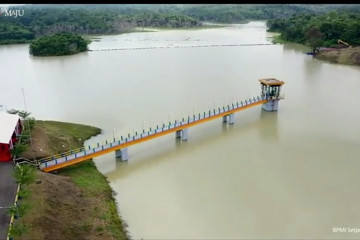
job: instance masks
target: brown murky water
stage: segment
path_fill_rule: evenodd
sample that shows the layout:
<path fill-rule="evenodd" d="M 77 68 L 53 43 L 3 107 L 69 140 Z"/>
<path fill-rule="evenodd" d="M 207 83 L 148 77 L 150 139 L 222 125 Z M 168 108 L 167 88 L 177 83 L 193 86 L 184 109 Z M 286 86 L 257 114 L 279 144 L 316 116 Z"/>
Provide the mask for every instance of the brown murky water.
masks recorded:
<path fill-rule="evenodd" d="M 90 144 L 154 126 L 240 100 L 256 96 L 260 93 L 259 78 L 275 77 L 286 82 L 283 88 L 285 100 L 280 101 L 278 113 L 262 112 L 260 106 L 236 113 L 234 126 L 223 125 L 220 119 L 190 128 L 188 142 L 176 141 L 172 134 L 129 148 L 130 161 L 123 163 L 110 154 L 95 159 L 97 166 L 108 178 L 117 195 L 120 213 L 129 226 L 129 231 L 134 239 L 257 239 L 261 238 L 294 239 L 307 239 L 322 238 L 329 239 L 360 238 L 359 234 L 348 232 L 333 232 L 333 227 L 360 228 L 360 191 L 358 187 L 360 163 L 360 99 L 360 68 L 333 64 L 315 60 L 305 54 L 309 49 L 296 44 L 267 46 L 227 47 L 180 47 L 224 44 L 268 43 L 270 34 L 266 33 L 263 21 L 243 25 L 234 25 L 220 29 L 149 32 L 102 37 L 101 41 L 92 43 L 89 49 L 156 47 L 166 48 L 81 53 L 75 56 L 38 58 L 28 56 L 28 45 L 0 46 L 1 89 L 0 103 L 9 108 L 24 108 L 21 87 L 25 92 L 27 108 L 38 119 L 48 119 L 96 125 L 104 130 L 103 134 L 88 141 Z"/>

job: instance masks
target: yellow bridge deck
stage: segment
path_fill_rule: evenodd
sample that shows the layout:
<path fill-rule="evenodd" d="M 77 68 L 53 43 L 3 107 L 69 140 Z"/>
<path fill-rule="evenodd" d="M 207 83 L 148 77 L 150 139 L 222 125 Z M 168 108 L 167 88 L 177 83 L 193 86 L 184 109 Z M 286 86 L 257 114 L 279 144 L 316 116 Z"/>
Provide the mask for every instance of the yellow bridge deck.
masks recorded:
<path fill-rule="evenodd" d="M 267 102 L 269 100 L 259 97 L 245 101 L 245 103 L 238 103 L 227 106 L 227 110 L 225 107 L 212 110 L 207 113 L 199 114 L 196 117 L 194 114 L 193 118 L 188 117 L 187 122 L 185 120 L 171 124 L 145 132 L 144 129 L 142 134 L 137 134 L 121 140 L 108 143 L 91 149 L 82 148 L 39 160 L 39 166 L 42 171 L 48 172 L 63 168 L 96 157 L 124 148 L 159 137 L 168 134 L 184 129 L 225 116 L 235 113 L 242 110 L 262 104 Z"/>

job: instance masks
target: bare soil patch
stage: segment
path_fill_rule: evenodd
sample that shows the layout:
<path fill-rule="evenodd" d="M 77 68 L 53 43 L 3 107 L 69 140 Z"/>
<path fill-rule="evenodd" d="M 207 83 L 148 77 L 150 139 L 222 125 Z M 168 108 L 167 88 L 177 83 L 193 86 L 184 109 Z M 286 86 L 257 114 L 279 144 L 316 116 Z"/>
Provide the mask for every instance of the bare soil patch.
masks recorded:
<path fill-rule="evenodd" d="M 319 53 L 314 57 L 317 58 L 317 59 L 341 64 L 354 65 L 360 66 L 360 47 L 353 47 L 349 48 L 343 48 L 335 50 L 329 51 L 324 51 Z"/>

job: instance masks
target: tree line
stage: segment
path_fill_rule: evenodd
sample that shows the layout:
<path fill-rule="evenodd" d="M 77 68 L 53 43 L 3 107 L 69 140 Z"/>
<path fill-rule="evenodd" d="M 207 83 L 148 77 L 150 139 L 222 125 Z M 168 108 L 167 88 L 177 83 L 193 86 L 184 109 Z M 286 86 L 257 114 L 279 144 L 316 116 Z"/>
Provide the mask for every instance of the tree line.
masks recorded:
<path fill-rule="evenodd" d="M 280 34 L 280 38 L 284 40 L 294 42 L 311 45 L 321 45 L 329 47 L 337 43 L 339 39 L 343 40 L 351 45 L 360 45 L 360 11 L 353 9 L 353 11 L 331 11 L 325 14 L 299 14 L 287 19 L 283 18 L 274 19 L 267 21 L 268 31 L 279 32 Z"/>
<path fill-rule="evenodd" d="M 357 15 L 360 11 L 359 5 L 323 4 L 191 4 L 187 5 L 181 4 L 42 4 L 12 7 L 12 9 L 24 9 L 24 16 L 15 18 L 11 17 L 0 16 L 0 44 L 28 42 L 36 38 L 63 32 L 70 32 L 78 34 L 116 34 L 130 31 L 137 27 L 147 27 L 192 28 L 202 26 L 202 22 L 228 23 L 240 23 L 249 20 L 271 20 L 270 27 L 275 30 L 279 30 L 283 28 L 285 19 L 290 19 L 293 23 L 294 19 L 294 15 L 304 15 L 309 14 L 314 16 L 328 13 L 330 11 L 335 10 Z M 296 33 L 299 28 L 297 23 L 293 27 L 284 34 L 284 38 L 290 39 L 297 38 Z"/>
<path fill-rule="evenodd" d="M 50 35 L 63 32 L 70 32 L 78 34 L 114 34 L 126 32 L 138 27 L 148 27 L 189 28 L 198 27 L 203 24 L 199 21 L 186 15 L 171 13 L 165 13 L 146 11 L 131 11 L 125 14 L 112 11 L 106 11 L 103 9 L 94 9 L 72 8 L 68 7 L 62 8 L 41 8 L 29 6 L 24 8 L 25 12 L 24 16 L 15 18 L 11 17 L 0 17 L 0 44 L 9 43 L 29 42 L 38 37 Z"/>

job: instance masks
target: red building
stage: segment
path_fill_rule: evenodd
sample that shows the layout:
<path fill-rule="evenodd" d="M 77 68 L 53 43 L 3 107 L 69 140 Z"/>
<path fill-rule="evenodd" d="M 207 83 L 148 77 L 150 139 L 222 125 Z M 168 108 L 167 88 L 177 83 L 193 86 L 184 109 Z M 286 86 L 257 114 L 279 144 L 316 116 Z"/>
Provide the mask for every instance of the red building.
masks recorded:
<path fill-rule="evenodd" d="M 11 161 L 12 157 L 11 150 L 16 143 L 18 139 L 18 137 L 21 133 L 23 129 L 20 118 L 19 116 L 15 114 L 11 114 L 4 112 L 0 112 L 0 162 L 6 162 Z"/>

